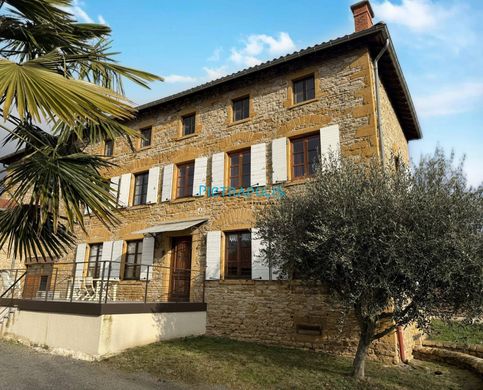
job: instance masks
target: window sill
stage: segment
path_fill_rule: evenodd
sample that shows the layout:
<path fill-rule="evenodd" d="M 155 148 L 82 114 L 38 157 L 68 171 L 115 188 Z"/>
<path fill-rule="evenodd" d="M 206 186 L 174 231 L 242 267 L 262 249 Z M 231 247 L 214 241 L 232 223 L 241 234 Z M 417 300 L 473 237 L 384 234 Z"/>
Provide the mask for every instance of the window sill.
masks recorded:
<path fill-rule="evenodd" d="M 288 181 L 283 184 L 286 187 L 294 186 L 304 184 L 308 183 L 306 182 L 313 178 L 313 176 L 309 176 L 309 177 L 300 178 Z M 280 184 L 282 183 L 277 183 Z"/>
<path fill-rule="evenodd" d="M 177 198 L 171 201 L 170 203 L 175 203 L 173 204 L 189 202 L 195 201 L 197 197 L 185 197 L 181 198 Z"/>
<path fill-rule="evenodd" d="M 138 152 L 148 150 L 152 148 L 152 145 L 148 145 L 150 146 L 140 147 L 137 149 Z"/>
<path fill-rule="evenodd" d="M 237 125 L 246 123 L 252 120 L 252 116 L 248 116 L 250 117 L 241 120 L 235 121 L 231 121 L 228 125 L 228 127 L 236 126 Z"/>
<path fill-rule="evenodd" d="M 255 280 L 250 279 L 246 279 L 238 278 L 240 279 L 235 278 L 231 278 L 229 279 L 220 279 L 220 283 L 222 284 L 229 285 L 253 285 L 255 282 Z"/>
<path fill-rule="evenodd" d="M 181 141 L 195 137 L 199 135 L 200 134 L 196 132 L 191 134 L 180 136 L 179 136 L 173 139 L 173 141 Z"/>
<path fill-rule="evenodd" d="M 292 109 L 308 104 L 313 103 L 319 100 L 317 98 L 313 98 L 313 99 L 308 100 L 294 104 L 293 104 L 286 108 L 291 109 Z"/>
<path fill-rule="evenodd" d="M 132 205 L 128 207 L 124 207 L 124 209 L 131 210 L 138 210 L 140 209 L 147 208 L 152 204 L 150 203 L 145 203 L 147 204 Z"/>

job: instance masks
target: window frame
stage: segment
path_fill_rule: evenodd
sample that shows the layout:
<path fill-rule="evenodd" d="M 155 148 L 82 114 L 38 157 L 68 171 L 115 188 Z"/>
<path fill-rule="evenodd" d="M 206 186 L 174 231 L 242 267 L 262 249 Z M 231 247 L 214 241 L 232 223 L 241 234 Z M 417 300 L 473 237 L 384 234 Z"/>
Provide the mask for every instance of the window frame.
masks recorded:
<path fill-rule="evenodd" d="M 302 103 L 314 100 L 316 97 L 316 82 L 315 75 L 313 72 L 312 74 L 306 75 L 292 80 L 292 101 L 294 105 L 302 104 Z M 304 83 L 302 88 L 303 99 L 299 101 L 297 101 L 296 96 L 297 96 L 296 91 L 296 84 L 302 82 Z M 310 79 L 313 83 L 313 96 L 309 97 L 307 96 L 308 92 L 306 81 Z"/>
<path fill-rule="evenodd" d="M 193 196 L 194 174 L 195 164 L 195 160 L 184 162 L 185 163 L 176 164 L 176 175 L 175 198 L 177 199 L 188 198 Z M 185 175 L 189 166 L 192 166 L 191 185 L 185 178 L 185 183 L 183 187 L 183 191 L 184 191 L 182 195 L 180 195 L 180 187 L 181 189 L 180 183 L 182 179 L 182 173 Z M 189 191 L 190 187 L 192 189 Z"/>
<path fill-rule="evenodd" d="M 93 243 L 89 244 L 89 253 L 87 267 L 87 277 L 93 277 L 91 278 L 96 279 L 100 278 L 100 275 L 102 263 L 103 243 Z M 97 247 L 97 251 L 95 256 L 93 258 L 92 253 L 92 251 L 93 247 Z M 92 259 L 95 259 L 93 268 L 91 265 Z M 93 275 L 91 275 L 91 271 L 92 267 L 94 270 Z"/>
<path fill-rule="evenodd" d="M 123 280 L 140 280 L 141 277 L 142 265 L 143 239 L 138 240 L 131 240 L 126 242 L 126 251 L 124 259 L 123 270 L 122 277 L 123 275 Z M 130 253 L 129 250 L 130 244 L 135 243 L 135 249 L 134 253 Z M 127 272 L 132 268 L 134 269 L 133 276 L 126 276 Z M 134 257 L 134 262 L 128 262 L 129 258 L 132 254 Z"/>
<path fill-rule="evenodd" d="M 224 279 L 251 279 L 253 274 L 252 265 L 252 247 L 251 249 L 252 233 L 248 228 L 244 230 L 228 231 L 224 233 L 225 243 L 224 271 Z M 236 274 L 229 273 L 230 264 L 229 257 L 229 237 L 234 235 L 238 236 L 237 237 L 237 255 L 236 264 L 237 270 Z M 250 265 L 250 275 L 243 274 L 243 260 L 247 260 L 247 259 L 242 259 L 242 253 L 241 249 L 242 241 L 242 234 L 249 234 L 248 246 L 249 250 L 249 254 L 248 259 Z"/>
<path fill-rule="evenodd" d="M 104 156 L 107 157 L 112 157 L 114 153 L 114 140 L 110 139 L 106 139 L 104 142 Z M 109 154 L 108 152 L 109 150 Z M 109 145 L 111 146 L 108 146 Z"/>
<path fill-rule="evenodd" d="M 196 120 L 197 122 L 196 113 L 194 112 L 181 116 L 181 137 L 189 136 L 195 134 L 196 134 Z M 189 125 L 192 126 L 192 132 L 188 133 L 185 132 L 185 120 L 191 119 L 192 118 L 193 118 L 192 123 Z"/>
<path fill-rule="evenodd" d="M 317 138 L 317 151 L 316 155 L 319 162 L 321 157 L 320 132 L 314 132 L 316 133 L 305 134 L 300 136 L 294 137 L 289 139 L 290 143 L 290 174 L 291 180 L 299 180 L 308 178 L 313 176 L 315 172 L 310 172 L 311 166 L 314 162 L 309 162 L 309 150 L 308 146 L 310 139 Z M 303 152 L 304 158 L 303 164 L 295 164 L 294 142 L 303 142 Z M 296 167 L 300 167 L 298 166 L 303 166 L 304 171 L 304 175 L 296 175 L 295 173 Z"/>
<path fill-rule="evenodd" d="M 230 152 L 227 153 L 228 157 L 228 186 L 236 188 L 246 188 L 250 187 L 251 183 L 251 147 L 242 149 Z M 232 157 L 238 156 L 239 161 L 238 164 L 238 172 L 236 176 L 232 176 Z M 243 173 L 244 164 L 244 160 L 248 154 L 248 183 L 242 182 L 247 175 Z M 232 185 L 232 180 L 236 178 L 239 182 L 239 186 Z"/>
<path fill-rule="evenodd" d="M 134 182 L 133 195 L 132 204 L 133 206 L 146 205 L 147 203 L 147 196 L 149 184 L 149 171 L 145 171 L 133 174 L 134 178 Z M 143 177 L 142 185 L 138 185 L 137 181 L 139 177 Z M 141 189 L 141 193 L 138 193 L 140 187 Z M 140 200 L 137 202 L 138 195 Z"/>
<path fill-rule="evenodd" d="M 152 145 L 152 126 L 150 126 L 140 129 L 140 136 L 141 134 L 140 143 L 140 149 L 148 148 L 149 147 Z M 148 140 L 143 136 L 143 132 L 147 132 L 145 131 L 149 131 L 149 138 Z M 149 142 L 145 144 L 144 143 L 148 141 Z"/>
<path fill-rule="evenodd" d="M 232 100 L 232 118 L 231 118 L 233 123 L 239 122 L 250 118 L 250 97 L 249 95 L 245 95 Z M 236 104 L 238 103 L 242 103 L 241 112 L 242 117 L 237 119 L 236 114 L 237 116 Z M 242 116 L 244 115 L 244 109 L 246 109 L 246 116 Z M 246 106 L 242 105 L 246 100 Z"/>

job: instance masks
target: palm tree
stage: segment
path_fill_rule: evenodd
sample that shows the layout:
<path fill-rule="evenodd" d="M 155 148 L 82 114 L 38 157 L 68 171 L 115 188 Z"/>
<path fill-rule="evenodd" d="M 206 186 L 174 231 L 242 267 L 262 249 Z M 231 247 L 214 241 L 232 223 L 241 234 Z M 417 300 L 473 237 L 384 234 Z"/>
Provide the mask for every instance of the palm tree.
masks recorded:
<path fill-rule="evenodd" d="M 109 184 L 99 172 L 110 164 L 100 156 L 88 154 L 83 150 L 90 144 L 122 136 L 129 141 L 138 133 L 122 123 L 134 116 L 136 110 L 124 96 L 121 79 L 125 78 L 147 88 L 147 82 L 162 79 L 150 73 L 122 66 L 114 61 L 109 40 L 110 29 L 105 25 L 77 23 L 66 10 L 71 4 L 71 0 L 0 0 L 0 108 L 4 119 L 0 126 L 9 133 L 3 144 L 15 142 L 18 150 L 24 149 L 23 157 L 9 166 L 8 175 L 0 184 L 14 201 L 14 206 L 0 212 L 0 244 L 17 258 L 62 256 L 75 242 L 74 227 L 78 225 L 85 230 L 83 210 L 87 208 L 105 224 L 117 223 L 114 200 L 109 193 Z"/>

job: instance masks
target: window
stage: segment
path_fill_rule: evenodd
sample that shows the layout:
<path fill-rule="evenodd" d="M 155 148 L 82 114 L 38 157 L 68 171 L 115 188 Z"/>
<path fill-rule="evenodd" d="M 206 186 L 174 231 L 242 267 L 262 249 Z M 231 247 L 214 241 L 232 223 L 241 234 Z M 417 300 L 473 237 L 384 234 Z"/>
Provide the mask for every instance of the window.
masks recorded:
<path fill-rule="evenodd" d="M 135 241 L 131 241 L 127 243 L 127 247 L 126 258 L 124 269 L 124 279 L 139 279 L 141 271 L 141 264 L 143 244 L 143 240 L 139 240 Z"/>
<path fill-rule="evenodd" d="M 225 233 L 226 243 L 226 251 L 225 260 L 226 264 L 225 273 L 225 278 L 242 278 L 251 279 L 251 235 L 250 231 L 240 231 L 236 232 Z"/>
<path fill-rule="evenodd" d="M 194 171 L 194 162 L 188 162 L 190 163 L 181 164 L 177 166 L 178 171 L 177 174 L 177 195 L 176 193 L 177 198 L 189 197 L 192 196 L 193 191 Z"/>
<path fill-rule="evenodd" d="M 192 114 L 182 117 L 182 136 L 190 135 L 195 133 L 195 114 Z"/>
<path fill-rule="evenodd" d="M 40 282 L 39 286 L 38 291 L 42 291 L 43 292 L 47 291 L 47 288 L 49 280 L 49 276 L 47 275 L 44 275 L 40 276 Z"/>
<path fill-rule="evenodd" d="M 98 278 L 100 277 L 102 266 L 101 262 L 103 245 L 101 244 L 91 244 L 90 247 L 89 257 L 88 264 L 88 270 L 87 274 L 89 277 Z M 78 268 L 84 265 L 77 264 Z"/>
<path fill-rule="evenodd" d="M 140 129 L 141 137 L 140 147 L 143 148 L 147 147 L 151 145 L 152 129 L 151 127 L 148 128 Z"/>
<path fill-rule="evenodd" d="M 113 155 L 114 141 L 109 139 L 110 140 L 105 140 L 104 151 L 104 155 L 109 157 Z"/>
<path fill-rule="evenodd" d="M 292 168 L 292 179 L 307 177 L 313 175 L 315 171 L 315 165 L 319 162 L 320 150 L 320 134 L 319 133 L 312 135 L 291 140 Z"/>
<path fill-rule="evenodd" d="M 251 156 L 250 149 L 246 149 L 248 150 L 239 151 L 229 154 L 230 173 L 229 182 L 229 186 L 237 188 L 243 187 L 244 188 L 250 187 L 250 171 L 251 167 L 250 162 Z"/>
<path fill-rule="evenodd" d="M 233 101 L 233 121 L 239 121 L 245 119 L 249 117 L 249 98 L 248 96 Z"/>
<path fill-rule="evenodd" d="M 310 100 L 315 98 L 315 90 L 314 75 L 301 79 L 293 81 L 293 98 L 294 104 L 300 103 L 305 101 Z"/>
<path fill-rule="evenodd" d="M 136 174 L 135 177 L 134 194 L 134 198 L 133 205 L 139 205 L 146 204 L 147 199 L 148 181 L 149 172 L 144 172 L 144 173 Z"/>

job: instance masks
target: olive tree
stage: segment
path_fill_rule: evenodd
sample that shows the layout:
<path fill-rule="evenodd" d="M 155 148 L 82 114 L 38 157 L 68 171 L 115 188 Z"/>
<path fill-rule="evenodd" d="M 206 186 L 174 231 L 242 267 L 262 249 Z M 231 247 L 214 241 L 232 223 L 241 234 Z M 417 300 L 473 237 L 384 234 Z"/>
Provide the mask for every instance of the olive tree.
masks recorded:
<path fill-rule="evenodd" d="M 372 342 L 394 331 L 399 326 L 415 323 L 425 329 L 431 316 L 478 316 L 482 313 L 483 261 L 483 245 L 482 241 L 483 209 L 482 186 L 476 189 L 468 187 L 461 163 L 454 164 L 454 155 L 448 157 L 439 149 L 433 155 L 422 158 L 419 164 L 411 168 L 385 169 L 377 162 L 357 163 L 350 160 L 339 160 L 333 157 L 323 161 L 312 180 L 303 188 L 275 201 L 260 214 L 258 219 L 259 235 L 266 242 L 265 257 L 280 270 L 281 277 L 292 279 L 295 273 L 298 279 L 325 284 L 347 305 L 352 307 L 358 322 L 360 338 L 353 365 L 353 377 L 363 378 L 366 354 Z"/>

